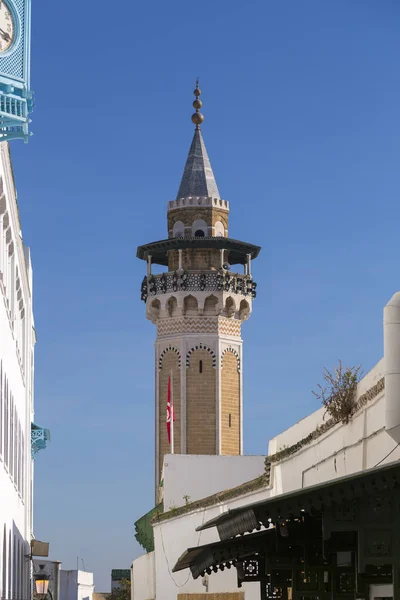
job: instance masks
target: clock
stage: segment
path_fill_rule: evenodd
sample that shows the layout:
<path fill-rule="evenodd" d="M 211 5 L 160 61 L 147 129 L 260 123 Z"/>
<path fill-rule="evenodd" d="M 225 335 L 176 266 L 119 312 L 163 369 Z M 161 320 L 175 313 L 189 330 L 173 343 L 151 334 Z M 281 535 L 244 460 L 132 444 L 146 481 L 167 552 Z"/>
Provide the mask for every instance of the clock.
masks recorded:
<path fill-rule="evenodd" d="M 12 11 L 10 7 L 4 0 L 0 0 L 0 55 L 10 49 L 15 37 L 15 29 L 16 31 L 15 23 Z"/>

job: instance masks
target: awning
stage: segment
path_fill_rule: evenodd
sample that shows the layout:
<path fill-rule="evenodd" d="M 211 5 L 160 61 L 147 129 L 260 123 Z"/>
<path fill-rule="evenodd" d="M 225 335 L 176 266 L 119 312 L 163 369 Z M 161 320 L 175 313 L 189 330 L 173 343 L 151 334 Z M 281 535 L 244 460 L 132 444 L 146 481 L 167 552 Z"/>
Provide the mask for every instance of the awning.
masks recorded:
<path fill-rule="evenodd" d="M 272 527 L 271 529 L 243 537 L 191 548 L 185 551 L 179 559 L 173 569 L 173 573 L 190 567 L 193 578 L 196 579 L 206 571 L 230 569 L 240 561 L 248 557 L 256 555 L 259 552 L 265 551 L 266 546 L 275 543 L 276 530 Z"/>
<path fill-rule="evenodd" d="M 207 522 L 195 531 L 200 531 L 216 526 L 221 540 L 225 540 L 257 530 L 263 526 L 267 527 L 278 519 L 306 513 L 314 514 L 331 505 L 337 503 L 350 502 L 373 492 L 386 491 L 396 488 L 400 488 L 400 463 L 392 463 L 392 464 L 354 474 L 277 496 L 272 497 L 262 501 L 230 510 Z"/>
<path fill-rule="evenodd" d="M 235 566 L 244 559 L 258 555 L 274 554 L 277 528 L 290 526 L 292 522 L 299 523 L 304 522 L 304 518 L 320 522 L 324 512 L 335 505 L 349 505 L 355 509 L 358 500 L 372 495 L 379 496 L 400 489 L 400 462 L 388 465 L 341 478 L 271 498 L 226 512 L 202 525 L 196 531 L 200 531 L 216 526 L 222 541 L 186 550 L 181 556 L 173 569 L 174 573 L 189 567 L 195 579 L 206 572 L 221 570 Z M 258 533 L 250 533 L 263 527 L 269 528 Z"/>

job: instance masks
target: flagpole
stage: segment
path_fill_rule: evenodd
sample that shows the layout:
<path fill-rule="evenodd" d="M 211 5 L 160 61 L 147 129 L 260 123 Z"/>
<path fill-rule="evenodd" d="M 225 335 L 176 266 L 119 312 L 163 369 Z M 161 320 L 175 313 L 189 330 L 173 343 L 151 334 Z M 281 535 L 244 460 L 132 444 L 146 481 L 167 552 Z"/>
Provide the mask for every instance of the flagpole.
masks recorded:
<path fill-rule="evenodd" d="M 171 450 L 171 454 L 174 454 L 174 414 L 173 393 L 173 383 L 172 368 L 171 370 L 170 379 L 171 385 L 170 416 L 170 430 Z"/>

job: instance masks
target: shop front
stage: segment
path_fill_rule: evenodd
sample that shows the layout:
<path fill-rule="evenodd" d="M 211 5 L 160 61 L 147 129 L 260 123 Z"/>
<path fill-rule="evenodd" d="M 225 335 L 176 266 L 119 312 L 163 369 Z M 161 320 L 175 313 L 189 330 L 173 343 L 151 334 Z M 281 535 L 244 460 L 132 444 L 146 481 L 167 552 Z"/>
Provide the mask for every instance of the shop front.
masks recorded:
<path fill-rule="evenodd" d="M 237 571 L 238 588 L 248 581 L 259 582 L 261 599 L 298 600 L 372 600 L 400 598 L 400 464 L 389 465 L 268 499 L 223 513 L 197 530 L 216 527 L 221 541 L 187 550 L 174 567 L 174 572 L 189 568 L 194 578 L 233 568 Z"/>

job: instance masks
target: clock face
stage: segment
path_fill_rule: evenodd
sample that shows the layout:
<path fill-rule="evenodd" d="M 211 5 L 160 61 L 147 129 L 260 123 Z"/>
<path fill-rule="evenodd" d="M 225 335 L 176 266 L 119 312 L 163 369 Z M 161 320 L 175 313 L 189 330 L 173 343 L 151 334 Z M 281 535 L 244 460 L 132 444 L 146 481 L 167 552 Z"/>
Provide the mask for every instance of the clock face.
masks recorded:
<path fill-rule="evenodd" d="M 13 17 L 11 10 L 7 4 L 7 3 L 2 0 L 0 0 L 0 54 L 8 50 L 13 42 L 15 33 L 15 29 Z"/>

